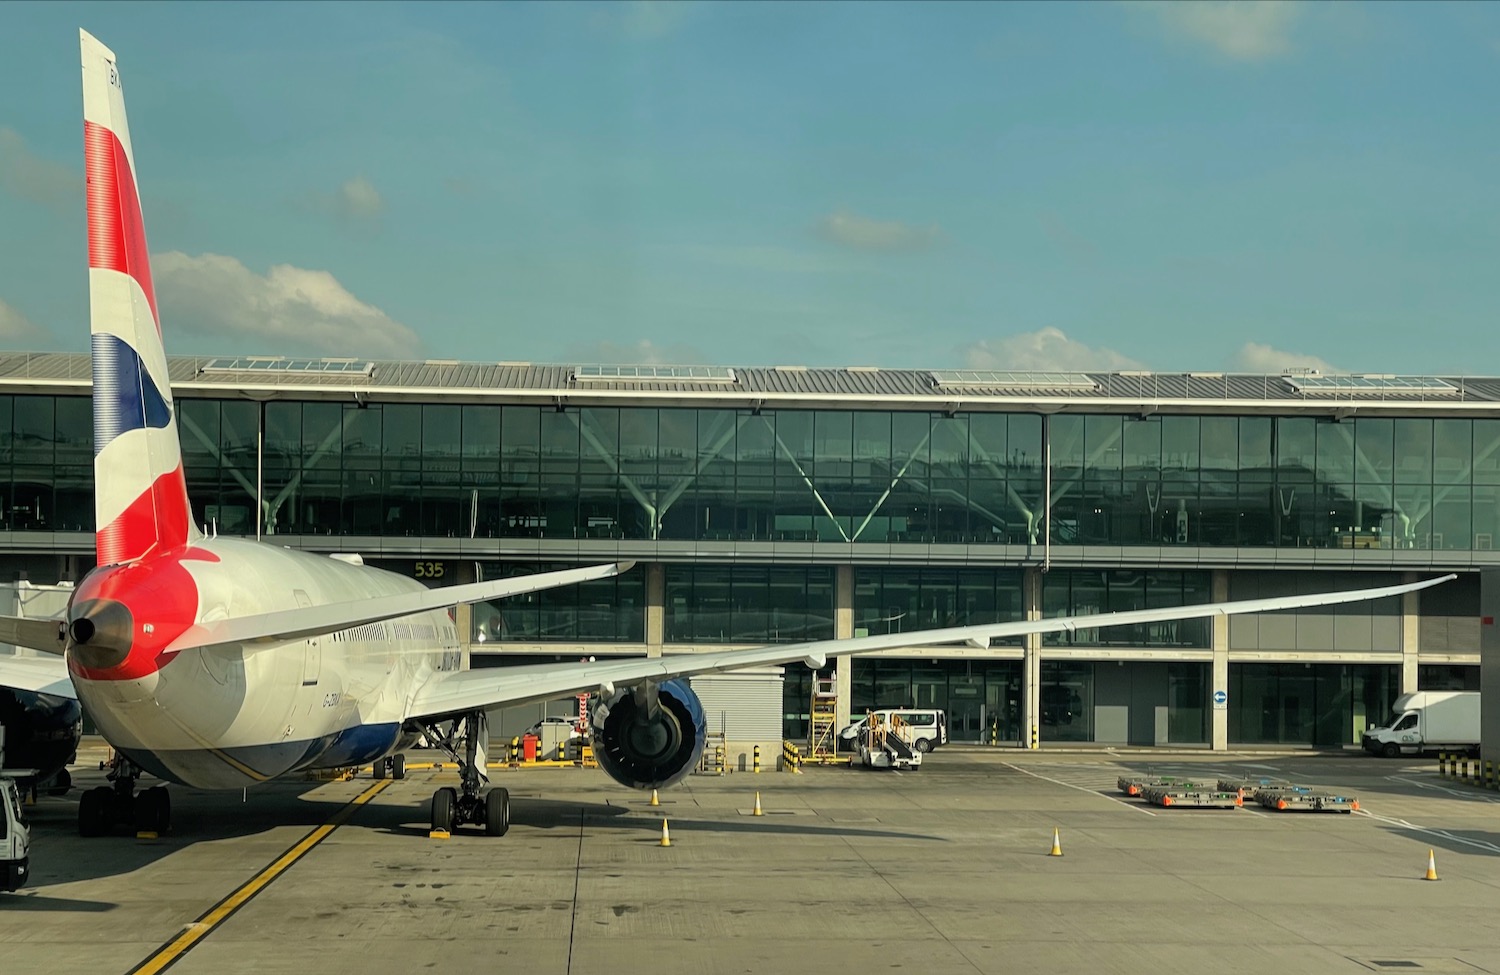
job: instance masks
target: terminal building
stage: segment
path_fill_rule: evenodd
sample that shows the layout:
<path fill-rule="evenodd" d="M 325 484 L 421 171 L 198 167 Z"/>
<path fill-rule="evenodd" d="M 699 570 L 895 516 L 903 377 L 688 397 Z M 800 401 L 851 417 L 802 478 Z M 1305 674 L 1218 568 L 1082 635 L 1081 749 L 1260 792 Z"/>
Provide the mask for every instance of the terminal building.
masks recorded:
<path fill-rule="evenodd" d="M 889 705 L 945 708 L 955 741 L 1203 746 L 1350 744 L 1405 691 L 1479 688 L 1479 570 L 1500 562 L 1500 379 L 1363 376 L 937 371 L 871 368 L 594 366 L 314 359 L 169 357 L 193 515 L 210 532 L 248 535 L 315 552 L 350 553 L 437 586 L 579 564 L 631 559 L 636 567 L 614 579 L 459 611 L 474 667 L 619 654 L 673 653 L 1389 584 L 1456 570 L 1459 580 L 1402 599 L 1277 614 L 1085 630 L 975 647 L 914 648 L 836 662 L 840 716 Z M 75 581 L 93 565 L 91 366 L 85 354 L 0 354 L 0 581 Z M 806 736 L 812 673 L 791 666 L 784 681 L 784 734 Z"/>

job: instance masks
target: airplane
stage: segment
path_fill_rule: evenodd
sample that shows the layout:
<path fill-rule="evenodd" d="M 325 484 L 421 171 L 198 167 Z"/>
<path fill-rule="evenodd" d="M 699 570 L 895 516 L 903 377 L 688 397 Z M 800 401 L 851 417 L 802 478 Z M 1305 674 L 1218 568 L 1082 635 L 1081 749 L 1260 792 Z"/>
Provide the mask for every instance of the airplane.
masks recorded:
<path fill-rule="evenodd" d="M 65 795 L 71 787 L 72 781 L 67 765 L 75 761 L 82 733 L 82 711 L 74 698 L 41 694 L 0 686 L 0 729 L 4 730 L 3 764 L 0 771 L 16 775 L 18 787 L 23 794 Z"/>
<path fill-rule="evenodd" d="M 194 788 L 239 789 L 303 770 L 372 765 L 377 774 L 404 775 L 404 752 L 424 735 L 459 763 L 461 785 L 436 790 L 429 811 L 435 831 L 471 823 L 490 835 L 506 834 L 511 820 L 508 790 L 486 786 L 486 709 L 593 692 L 588 727 L 599 765 L 614 781 L 643 790 L 671 786 L 695 768 L 707 737 L 704 711 L 688 680 L 697 674 L 802 662 L 817 670 L 835 656 L 902 647 L 966 644 L 985 647 L 992 638 L 1359 601 L 1424 589 L 1454 577 L 1354 591 L 978 625 L 709 653 L 464 670 L 450 607 L 615 575 L 630 563 L 607 564 L 439 589 L 364 565 L 356 556 L 318 556 L 252 540 L 203 534 L 190 512 L 116 55 L 81 30 L 93 381 L 97 566 L 76 586 L 63 621 L 0 618 L 0 641 L 46 652 L 40 657 L 0 657 L 0 685 L 78 700 L 117 755 L 110 787 L 91 788 L 79 798 L 78 832 L 96 837 L 119 823 L 162 832 L 171 824 L 167 787 L 136 788 L 143 775 Z"/>

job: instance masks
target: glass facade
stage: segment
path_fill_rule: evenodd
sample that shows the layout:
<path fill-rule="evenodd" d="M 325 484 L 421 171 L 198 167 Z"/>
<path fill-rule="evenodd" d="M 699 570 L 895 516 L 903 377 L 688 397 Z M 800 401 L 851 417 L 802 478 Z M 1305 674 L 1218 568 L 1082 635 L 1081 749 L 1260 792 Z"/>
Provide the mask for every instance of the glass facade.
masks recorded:
<path fill-rule="evenodd" d="M 477 649 L 483 649 L 483 644 L 505 642 L 556 642 L 645 643 L 646 573 L 635 571 L 608 578 L 514 596 L 492 603 L 473 604 L 471 643 Z M 484 563 L 480 563 L 480 578 L 487 580 L 571 568 L 571 565 L 542 563 Z M 421 563 L 429 566 L 443 563 Z"/>
<path fill-rule="evenodd" d="M 665 568 L 665 642 L 673 644 L 777 643 L 825 640 L 834 638 L 834 569 L 830 566 L 789 566 L 669 564 Z"/>
<path fill-rule="evenodd" d="M 254 533 L 256 488 L 264 499 L 260 525 L 266 534 L 1036 544 L 1049 529 L 1053 544 L 1252 546 L 1490 550 L 1500 530 L 1500 419 L 1485 418 L 1119 415 L 883 411 L 504 406 L 490 404 L 271 402 L 182 398 L 177 406 L 194 515 L 226 533 Z M 0 395 L 0 527 L 14 530 L 91 531 L 92 422 L 87 396 Z M 1051 511 L 1043 496 L 1050 443 Z"/>
<path fill-rule="evenodd" d="M 1210 572 L 1122 569 L 1100 570 L 1051 570 L 1043 576 L 1043 604 L 1045 617 L 1068 616 L 1178 606 L 1211 601 Z M 1043 646 L 1112 646 L 1208 648 L 1209 644 L 1210 620 L 1194 619 L 1043 634 Z"/>
<path fill-rule="evenodd" d="M 950 740 L 969 742 L 1017 742 L 1022 732 L 1021 662 L 1010 660 L 923 660 L 854 658 L 851 683 L 850 715 L 857 716 L 878 708 L 899 707 L 940 708 L 947 712 Z M 799 707 L 806 713 L 810 699 L 804 699 Z"/>
<path fill-rule="evenodd" d="M 856 637 L 962 625 L 1020 620 L 1023 612 L 1023 573 L 1016 569 L 984 569 L 901 566 L 859 567 L 855 571 L 853 632 Z M 1019 645 L 1019 639 L 997 641 L 995 645 Z"/>
<path fill-rule="evenodd" d="M 1337 746 L 1358 743 L 1367 724 L 1384 720 L 1399 692 L 1399 667 L 1378 664 L 1230 663 L 1228 732 L 1231 745 L 1268 743 Z"/>

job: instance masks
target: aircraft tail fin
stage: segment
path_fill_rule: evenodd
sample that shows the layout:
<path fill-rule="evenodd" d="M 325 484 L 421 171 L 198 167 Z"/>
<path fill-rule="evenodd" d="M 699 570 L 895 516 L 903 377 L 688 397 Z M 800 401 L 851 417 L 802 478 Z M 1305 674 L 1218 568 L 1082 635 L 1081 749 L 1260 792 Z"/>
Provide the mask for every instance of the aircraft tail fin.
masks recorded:
<path fill-rule="evenodd" d="M 172 399 L 136 179 L 136 173 L 119 72 L 113 52 L 85 31 L 80 31 L 83 84 L 92 354 L 97 558 L 100 566 L 135 561 L 156 548 L 171 548 L 201 536 L 190 515 Z"/>

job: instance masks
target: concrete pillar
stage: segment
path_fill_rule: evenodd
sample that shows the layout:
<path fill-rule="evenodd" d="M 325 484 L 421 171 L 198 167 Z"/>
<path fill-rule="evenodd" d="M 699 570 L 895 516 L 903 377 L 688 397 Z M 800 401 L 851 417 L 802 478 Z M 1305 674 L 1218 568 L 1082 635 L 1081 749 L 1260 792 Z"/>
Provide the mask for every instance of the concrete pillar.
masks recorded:
<path fill-rule="evenodd" d="M 1227 696 L 1229 685 L 1229 616 L 1218 615 L 1211 618 L 1211 637 L 1212 661 L 1206 706 L 1210 715 L 1210 736 L 1211 750 L 1225 752 L 1228 748 L 1228 709 L 1214 706 L 1214 696 L 1217 691 L 1223 691 Z M 1211 579 L 1211 601 L 1222 602 L 1229 600 L 1229 571 L 1220 569 L 1213 571 Z"/>
<path fill-rule="evenodd" d="M 1041 660 L 1042 634 L 1030 633 L 1023 638 L 1024 655 L 1022 673 L 1022 705 L 1023 717 L 1020 746 L 1028 749 L 1033 740 L 1040 742 L 1041 707 Z M 1023 610 L 1027 621 L 1039 620 L 1043 617 L 1042 590 L 1043 572 L 1038 568 L 1033 567 L 1025 570 L 1023 585 Z"/>
<path fill-rule="evenodd" d="M 1408 592 L 1401 597 L 1400 649 L 1402 656 L 1400 680 L 1400 694 L 1416 693 L 1419 689 L 1418 682 L 1419 631 L 1421 592 Z M 1413 572 L 1403 573 L 1402 583 L 1418 582 L 1418 574 Z"/>
<path fill-rule="evenodd" d="M 658 657 L 662 655 L 665 633 L 665 569 L 663 563 L 650 563 L 645 566 L 646 576 L 646 605 L 645 634 L 648 657 Z"/>
<path fill-rule="evenodd" d="M 836 567 L 835 589 L 834 638 L 846 639 L 854 637 L 854 570 L 852 565 L 844 564 Z M 843 729 L 850 721 L 850 698 L 852 694 L 852 673 L 854 665 L 853 658 L 848 656 L 834 658 L 836 686 L 836 729 Z"/>

